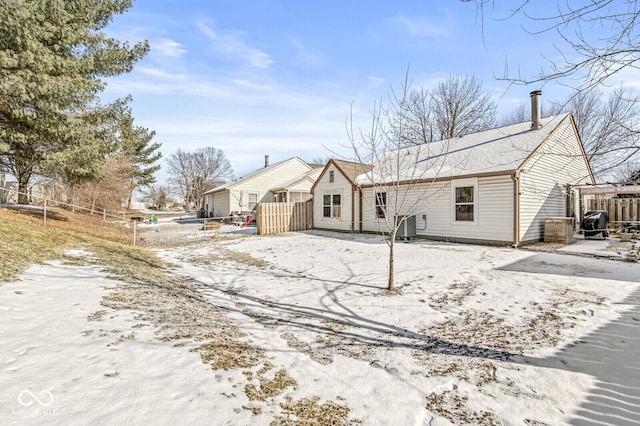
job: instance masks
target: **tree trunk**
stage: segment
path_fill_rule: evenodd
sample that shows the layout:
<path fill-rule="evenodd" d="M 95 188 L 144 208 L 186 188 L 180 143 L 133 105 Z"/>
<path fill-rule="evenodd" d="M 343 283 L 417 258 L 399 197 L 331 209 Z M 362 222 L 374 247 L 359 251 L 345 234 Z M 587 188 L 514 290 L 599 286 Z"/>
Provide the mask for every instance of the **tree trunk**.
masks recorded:
<path fill-rule="evenodd" d="M 388 285 L 387 290 L 391 291 L 395 289 L 394 280 L 395 271 L 394 268 L 394 247 L 396 232 L 391 232 L 391 240 L 389 246 L 389 258 L 388 281 Z"/>
<path fill-rule="evenodd" d="M 17 203 L 20 204 L 25 204 L 23 205 L 29 204 L 28 190 L 28 186 L 30 174 L 20 174 L 20 176 L 17 176 L 18 182 L 18 192 Z"/>
<path fill-rule="evenodd" d="M 126 207 L 128 211 L 129 210 L 131 209 L 132 198 L 134 189 L 136 188 L 132 187 L 131 187 L 128 193 L 128 198 Z"/>

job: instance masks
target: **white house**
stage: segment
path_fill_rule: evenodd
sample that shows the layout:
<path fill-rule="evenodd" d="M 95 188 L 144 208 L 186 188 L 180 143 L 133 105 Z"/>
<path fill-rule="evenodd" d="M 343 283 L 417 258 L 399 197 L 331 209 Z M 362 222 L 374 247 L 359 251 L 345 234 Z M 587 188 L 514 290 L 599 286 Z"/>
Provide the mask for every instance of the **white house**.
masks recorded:
<path fill-rule="evenodd" d="M 595 183 L 591 170 L 571 114 L 539 119 L 539 92 L 532 92 L 532 121 L 492 129 L 451 139 L 405 148 L 382 155 L 370 166 L 331 160 L 311 190 L 314 197 L 314 227 L 320 229 L 360 232 L 378 232 L 384 229 L 385 212 L 397 212 L 402 215 L 415 215 L 416 235 L 432 239 L 514 245 L 542 240 L 545 218 L 574 216 L 579 219 L 577 189 L 572 189 L 573 185 Z"/>
<path fill-rule="evenodd" d="M 323 170 L 321 166 L 315 165 L 311 165 L 313 168 L 309 171 L 286 182 L 283 182 L 280 186 L 272 188 L 270 190 L 274 195 L 275 202 L 303 202 L 308 200 L 311 198 L 310 191 L 311 188 Z"/>
<path fill-rule="evenodd" d="M 315 165 L 311 165 L 296 157 L 272 165 L 268 165 L 268 157 L 265 157 L 265 167 L 237 180 L 215 188 L 205 193 L 203 206 L 210 217 L 227 217 L 234 214 L 247 213 L 253 211 L 257 203 L 281 201 L 306 201 L 311 197 L 310 190 L 313 183 L 313 171 L 317 169 L 316 176 L 322 170 Z"/>

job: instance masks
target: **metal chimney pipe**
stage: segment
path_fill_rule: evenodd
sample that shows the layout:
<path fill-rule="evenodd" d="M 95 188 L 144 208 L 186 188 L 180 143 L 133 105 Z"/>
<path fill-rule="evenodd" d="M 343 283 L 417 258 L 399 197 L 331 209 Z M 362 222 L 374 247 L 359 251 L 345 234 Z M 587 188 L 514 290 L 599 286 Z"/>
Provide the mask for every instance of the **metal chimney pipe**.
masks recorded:
<path fill-rule="evenodd" d="M 266 155 L 264 156 L 265 160 L 265 166 L 264 166 L 265 168 L 269 167 L 269 155 Z"/>
<path fill-rule="evenodd" d="M 531 102 L 531 130 L 537 130 L 542 127 L 541 118 L 541 110 L 540 97 L 543 91 L 539 90 L 530 92 Z"/>

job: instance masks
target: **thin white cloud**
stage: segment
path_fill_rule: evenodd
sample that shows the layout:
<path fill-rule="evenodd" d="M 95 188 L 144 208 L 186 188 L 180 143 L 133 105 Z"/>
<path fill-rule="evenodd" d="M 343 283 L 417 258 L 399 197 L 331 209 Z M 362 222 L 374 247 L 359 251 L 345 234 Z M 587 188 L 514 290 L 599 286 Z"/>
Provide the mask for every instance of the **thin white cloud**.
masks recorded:
<path fill-rule="evenodd" d="M 140 66 L 136 68 L 136 71 L 151 77 L 157 78 L 165 80 L 177 81 L 181 81 L 185 80 L 187 76 L 182 74 L 174 74 L 166 72 L 162 69 L 146 67 Z"/>
<path fill-rule="evenodd" d="M 157 51 L 160 55 L 173 58 L 178 58 L 183 56 L 187 51 L 182 44 L 171 39 L 165 38 L 161 38 L 151 42 L 151 47 L 152 51 Z"/>
<path fill-rule="evenodd" d="M 366 77 L 368 78 L 368 79 L 372 84 L 377 85 L 384 83 L 387 80 L 383 78 L 370 75 Z"/>
<path fill-rule="evenodd" d="M 268 68 L 274 62 L 269 54 L 251 46 L 242 40 L 242 33 L 238 32 L 233 32 L 219 33 L 213 30 L 212 28 L 201 22 L 197 22 L 196 26 L 211 42 L 211 47 L 216 51 L 225 54 L 237 57 L 257 68 Z"/>
<path fill-rule="evenodd" d="M 397 15 L 392 19 L 397 23 L 408 33 L 413 36 L 422 37 L 439 37 L 448 36 L 451 32 L 451 26 L 447 24 L 446 19 L 442 20 L 436 20 L 424 18 L 411 18 L 404 15 Z"/>
<path fill-rule="evenodd" d="M 272 90 L 273 86 L 269 85 L 259 84 L 243 79 L 232 79 L 231 82 L 236 85 L 243 88 L 248 88 L 248 89 L 264 91 Z"/>
<path fill-rule="evenodd" d="M 295 49 L 296 55 L 294 59 L 296 63 L 300 64 L 311 65 L 315 65 L 315 66 L 324 64 L 326 62 L 326 58 L 322 55 L 318 53 L 311 50 L 296 38 L 288 34 L 286 37 L 292 47 Z"/>

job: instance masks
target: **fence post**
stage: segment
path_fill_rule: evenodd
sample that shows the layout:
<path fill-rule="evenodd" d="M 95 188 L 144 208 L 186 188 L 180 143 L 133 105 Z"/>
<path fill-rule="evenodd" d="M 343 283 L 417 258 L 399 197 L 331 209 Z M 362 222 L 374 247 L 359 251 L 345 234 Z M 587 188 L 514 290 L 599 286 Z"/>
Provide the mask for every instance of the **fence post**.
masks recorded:
<path fill-rule="evenodd" d="M 133 246 L 136 246 L 137 234 L 137 221 L 135 220 L 131 222 L 133 222 Z"/>
<path fill-rule="evenodd" d="M 44 225 L 46 228 L 47 216 L 47 200 L 45 197 L 44 202 L 44 206 L 43 217 Z"/>
<path fill-rule="evenodd" d="M 103 208 L 103 222 L 106 222 L 106 208 Z"/>

